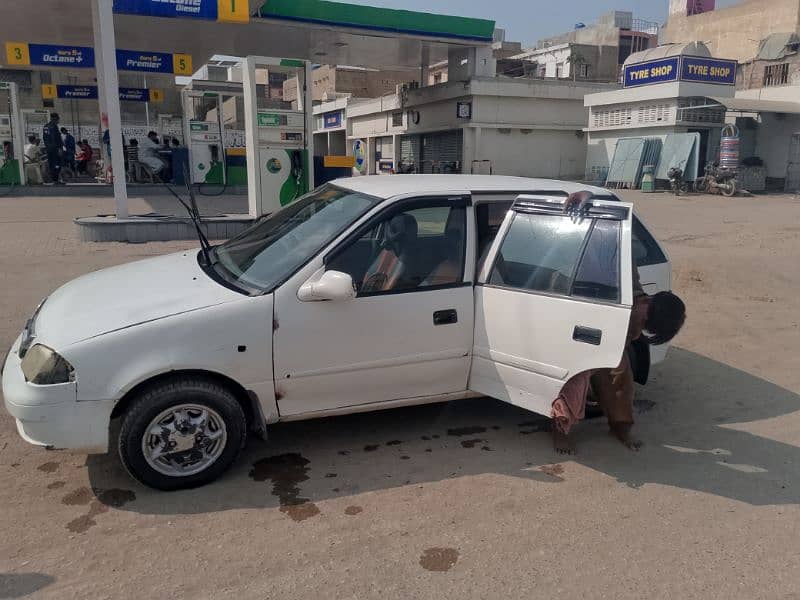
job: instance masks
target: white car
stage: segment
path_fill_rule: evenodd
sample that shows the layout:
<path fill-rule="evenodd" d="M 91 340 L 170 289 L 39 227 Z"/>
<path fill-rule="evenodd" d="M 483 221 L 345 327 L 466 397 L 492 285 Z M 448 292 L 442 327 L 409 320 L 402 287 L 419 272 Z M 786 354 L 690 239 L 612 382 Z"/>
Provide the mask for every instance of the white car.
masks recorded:
<path fill-rule="evenodd" d="M 646 292 L 670 290 L 670 266 L 664 252 L 627 205 L 606 190 L 589 188 L 597 197 L 584 215 L 565 215 L 564 201 L 568 193 L 588 188 L 577 183 L 495 176 L 413 175 L 353 178 L 327 184 L 209 252 L 183 252 L 90 273 L 57 289 L 39 306 L 6 357 L 2 380 L 5 405 L 27 442 L 53 448 L 107 453 L 111 419 L 122 419 L 118 447 L 122 462 L 133 476 L 148 486 L 168 490 L 198 486 L 215 479 L 235 461 L 250 429 L 264 435 L 268 424 L 487 395 L 547 416 L 562 385 L 577 372 L 617 366 L 623 351 L 632 301 L 632 258 L 637 262 Z M 636 359 L 637 380 L 645 380 L 650 355 Z M 665 349 L 655 349 L 654 361 L 662 360 Z"/>

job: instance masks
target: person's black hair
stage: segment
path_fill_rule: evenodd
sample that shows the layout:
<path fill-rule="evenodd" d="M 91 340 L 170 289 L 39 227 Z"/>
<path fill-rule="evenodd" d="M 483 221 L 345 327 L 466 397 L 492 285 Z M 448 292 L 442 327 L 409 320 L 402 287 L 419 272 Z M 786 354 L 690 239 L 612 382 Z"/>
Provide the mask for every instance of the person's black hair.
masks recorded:
<path fill-rule="evenodd" d="M 81 140 L 81 143 L 89 145 L 88 144 L 88 139 L 85 139 Z"/>
<path fill-rule="evenodd" d="M 28 139 L 29 143 L 34 144 L 36 144 L 36 136 L 32 134 L 30 135 L 29 135 L 27 139 Z"/>
<path fill-rule="evenodd" d="M 138 146 L 139 143 L 137 139 L 134 138 L 129 140 L 129 146 L 133 146 L 134 147 Z"/>
<path fill-rule="evenodd" d="M 645 336 L 649 344 L 657 346 L 669 343 L 679 333 L 685 322 L 686 316 L 686 307 L 683 301 L 676 295 L 670 292 L 661 292 L 651 298 L 647 321 L 645 328 L 647 332 Z"/>
<path fill-rule="evenodd" d="M 153 131 L 149 131 L 147 135 L 147 137 L 154 137 L 152 136 L 158 137 L 158 136 L 157 132 Z"/>
<path fill-rule="evenodd" d="M 61 133 L 67 134 L 68 132 L 68 130 L 64 127 L 63 127 L 60 129 Z"/>
<path fill-rule="evenodd" d="M 172 145 L 175 147 L 179 147 L 180 145 L 180 143 L 178 139 L 173 137 L 172 140 Z"/>
<path fill-rule="evenodd" d="M 60 120 L 60 117 L 58 113 L 54 112 L 50 113 L 50 119 L 53 120 Z"/>

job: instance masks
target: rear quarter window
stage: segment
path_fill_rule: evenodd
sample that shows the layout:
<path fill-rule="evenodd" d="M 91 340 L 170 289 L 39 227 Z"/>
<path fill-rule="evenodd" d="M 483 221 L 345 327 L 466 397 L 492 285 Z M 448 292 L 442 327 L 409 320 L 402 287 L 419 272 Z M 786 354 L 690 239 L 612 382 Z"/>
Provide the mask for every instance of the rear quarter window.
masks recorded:
<path fill-rule="evenodd" d="M 668 262 L 666 257 L 653 237 L 640 220 L 634 215 L 633 219 L 632 238 L 632 248 L 634 260 L 637 267 L 643 267 L 653 265 L 662 264 Z"/>

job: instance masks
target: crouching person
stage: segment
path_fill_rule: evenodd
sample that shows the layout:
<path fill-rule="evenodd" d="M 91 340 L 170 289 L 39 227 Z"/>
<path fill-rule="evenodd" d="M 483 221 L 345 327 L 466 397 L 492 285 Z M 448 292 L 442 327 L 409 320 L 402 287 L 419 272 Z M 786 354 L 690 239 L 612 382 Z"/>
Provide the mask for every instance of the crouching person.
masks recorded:
<path fill-rule="evenodd" d="M 573 454 L 576 450 L 568 435 L 575 424 L 584 418 L 588 393 L 591 389 L 608 420 L 610 432 L 628 448 L 638 450 L 642 444 L 630 435 L 633 425 L 634 375 L 631 357 L 633 353 L 632 344 L 640 339 L 651 345 L 662 345 L 668 343 L 679 333 L 685 322 L 686 308 L 682 300 L 672 292 L 664 292 L 651 296 L 645 294 L 641 286 L 637 268 L 633 266 L 634 301 L 626 341 L 626 347 L 619 366 L 614 369 L 599 369 L 578 374 L 566 383 L 553 403 L 551 416 L 553 420 L 552 428 L 555 451 L 564 454 Z M 592 195 L 589 191 L 571 195 L 566 204 L 566 211 L 578 209 L 591 200 Z"/>

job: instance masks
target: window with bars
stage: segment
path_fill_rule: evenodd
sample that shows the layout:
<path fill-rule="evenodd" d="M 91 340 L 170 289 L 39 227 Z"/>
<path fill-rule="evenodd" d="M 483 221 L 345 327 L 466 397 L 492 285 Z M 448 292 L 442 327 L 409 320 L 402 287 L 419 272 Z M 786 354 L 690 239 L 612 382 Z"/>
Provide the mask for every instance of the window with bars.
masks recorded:
<path fill-rule="evenodd" d="M 781 64 L 765 66 L 764 81 L 763 83 L 764 87 L 787 85 L 789 82 L 789 63 L 783 63 Z"/>

